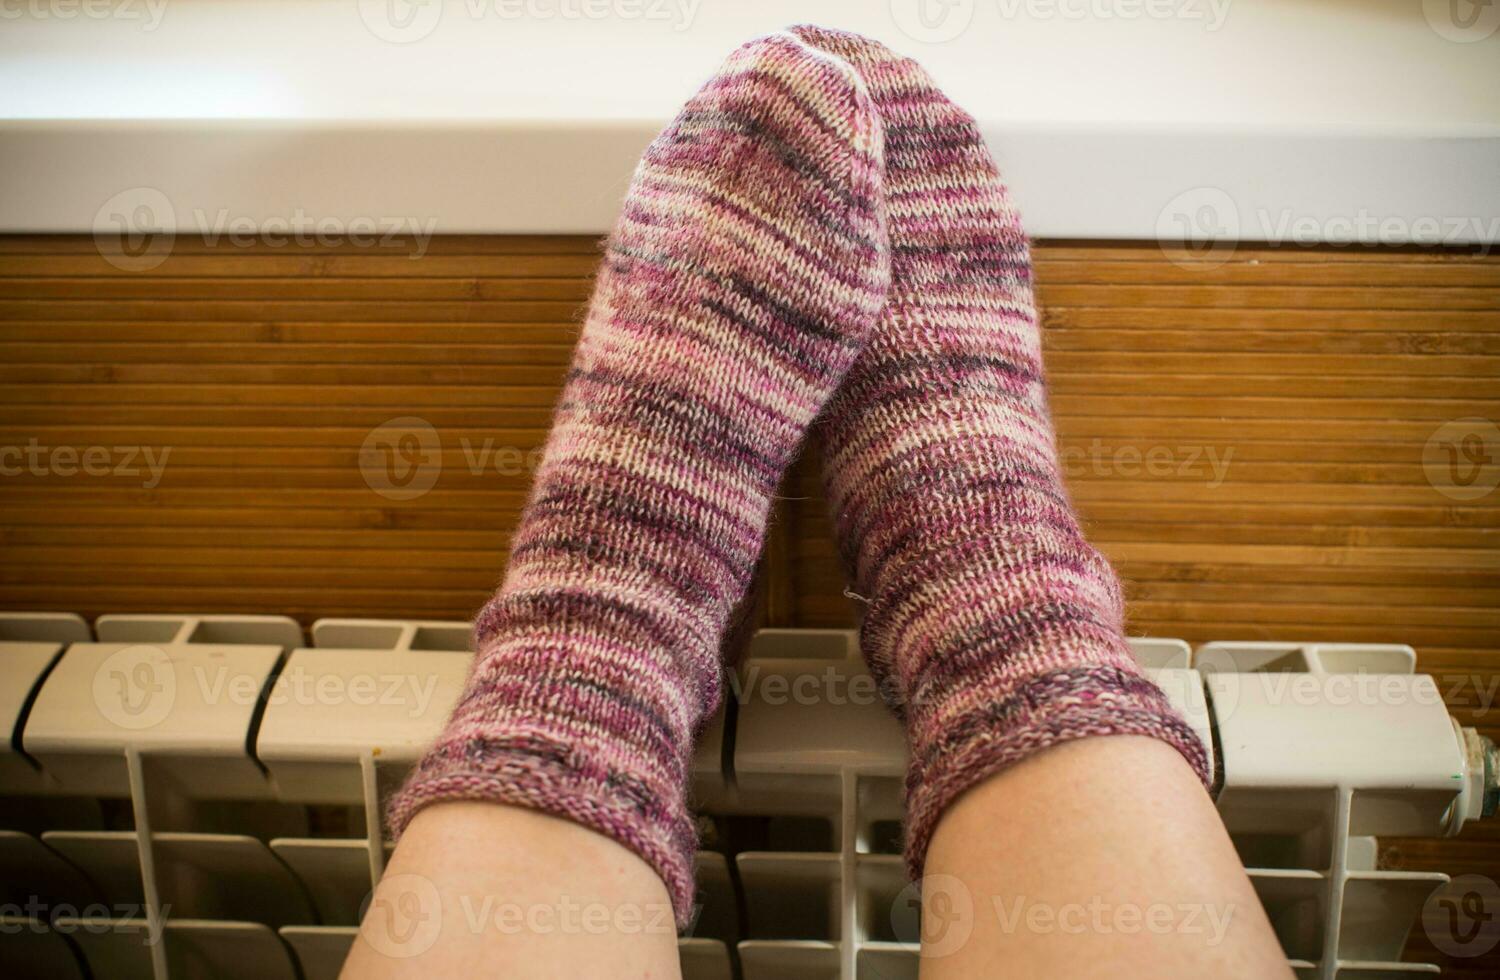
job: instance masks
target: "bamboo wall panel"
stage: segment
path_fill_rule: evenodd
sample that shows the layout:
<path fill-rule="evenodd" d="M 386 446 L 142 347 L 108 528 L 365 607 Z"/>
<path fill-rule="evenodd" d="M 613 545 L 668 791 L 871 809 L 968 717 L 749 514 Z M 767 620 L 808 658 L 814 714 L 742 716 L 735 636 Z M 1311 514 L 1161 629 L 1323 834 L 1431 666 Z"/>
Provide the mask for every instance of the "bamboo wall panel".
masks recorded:
<path fill-rule="evenodd" d="M 598 243 L 587 238 L 451 238 L 381 247 L 240 247 L 179 240 L 156 269 L 128 273 L 105 261 L 87 237 L 0 237 L 0 455 L 0 492 L 0 608 L 80 611 L 249 611 L 318 616 L 469 617 L 498 578 L 589 290 Z M 1478 420 L 1500 420 L 1500 259 L 1440 251 L 1239 247 L 1229 257 L 1168 255 L 1150 244 L 1039 244 L 1037 267 L 1054 404 L 1070 485 L 1092 537 L 1116 563 L 1128 588 L 1133 633 L 1184 637 L 1409 642 L 1441 684 L 1456 717 L 1500 737 L 1500 490 L 1463 500 L 1433 484 L 1434 459 Z M 776 625 L 835 626 L 853 622 L 820 494 L 814 447 L 788 480 L 769 548 L 765 618 Z M 1500 828 L 1479 826 L 1455 842 L 1387 841 L 1389 864 L 1500 876 Z M 432 488 L 409 499 L 378 490 L 381 466 L 403 466 L 402 446 L 371 431 L 396 418 L 416 418 L 437 441 L 419 466 Z M 1454 972 L 1497 968 L 1490 958 L 1447 963 Z"/>

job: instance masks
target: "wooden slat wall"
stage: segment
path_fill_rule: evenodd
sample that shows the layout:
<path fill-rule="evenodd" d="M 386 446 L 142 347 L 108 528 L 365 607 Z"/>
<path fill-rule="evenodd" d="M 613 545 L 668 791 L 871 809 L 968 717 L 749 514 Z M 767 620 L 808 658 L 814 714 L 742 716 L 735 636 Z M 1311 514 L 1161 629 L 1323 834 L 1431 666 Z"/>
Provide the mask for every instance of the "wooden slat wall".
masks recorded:
<path fill-rule="evenodd" d="M 584 238 L 456 238 L 378 247 L 174 244 L 169 259 L 148 272 L 125 272 L 105 261 L 88 238 L 0 237 L 0 447 L 96 447 L 171 450 L 156 487 L 138 456 L 135 475 L 0 475 L 0 607 L 83 612 L 192 611 L 467 618 L 504 566 L 506 542 L 530 481 L 523 455 L 540 445 L 589 287 L 598 245 Z M 1500 491 L 1466 502 L 1439 493 L 1423 469 L 1423 445 L 1450 419 L 1500 419 L 1500 259 L 1437 251 L 1239 247 L 1230 257 L 1170 255 L 1147 245 L 1044 243 L 1036 249 L 1055 408 L 1073 491 L 1092 534 L 1126 579 L 1135 633 L 1186 637 L 1410 642 L 1443 686 L 1455 716 L 1500 739 L 1494 695 L 1500 680 Z M 819 493 L 814 450 L 789 479 L 768 562 L 768 620 L 783 625 L 840 625 L 852 622 Z M 360 468 L 360 448 L 372 428 L 401 415 L 423 418 L 440 437 L 442 468 L 430 493 L 400 502 L 372 492 Z M 1500 827 L 1479 825 L 1455 841 L 1387 841 L 1389 864 L 1500 876 Z M 505 451 L 506 474 L 472 469 L 484 448 Z M 1448 961 L 1457 972 L 1500 968 L 1500 959 Z M 1216 480 L 1209 452 L 1229 468 Z"/>

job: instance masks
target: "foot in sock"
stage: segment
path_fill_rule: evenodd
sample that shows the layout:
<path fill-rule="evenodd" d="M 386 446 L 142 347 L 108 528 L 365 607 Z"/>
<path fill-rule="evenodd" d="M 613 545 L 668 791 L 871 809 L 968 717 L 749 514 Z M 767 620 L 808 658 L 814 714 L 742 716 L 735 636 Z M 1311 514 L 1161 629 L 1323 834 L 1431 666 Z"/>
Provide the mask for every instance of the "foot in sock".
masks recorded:
<path fill-rule="evenodd" d="M 973 119 L 946 99 L 920 67 L 867 38 L 801 26 L 792 33 L 852 64 L 866 82 L 884 127 L 892 275 L 891 298 L 870 342 L 828 408 L 824 425 L 825 479 L 841 551 L 857 592 L 868 600 L 860 638 L 867 661 L 905 719 L 910 756 L 907 784 L 907 862 L 913 877 L 920 877 L 928 843 L 941 815 L 960 794 L 989 776 L 1053 744 L 1093 735 L 1144 734 L 1172 743 L 1207 783 L 1207 756 L 1201 742 L 1136 666 L 1124 637 L 1121 590 L 1111 567 L 1085 539 L 1063 485 L 1047 401 L 1027 239 Z"/>
<path fill-rule="evenodd" d="M 666 883 L 680 923 L 690 912 L 695 834 L 686 800 L 692 737 L 721 699 L 720 641 L 756 567 L 773 492 L 813 420 L 859 353 L 886 299 L 889 270 L 882 188 L 881 136 L 866 92 L 848 65 L 783 32 L 741 47 L 648 148 L 635 173 L 607 253 L 502 586 L 476 619 L 476 660 L 452 719 L 393 801 L 387 817 L 396 835 L 426 805 L 445 800 L 482 800 L 526 806 L 571 819 L 623 843 L 654 867 Z"/>

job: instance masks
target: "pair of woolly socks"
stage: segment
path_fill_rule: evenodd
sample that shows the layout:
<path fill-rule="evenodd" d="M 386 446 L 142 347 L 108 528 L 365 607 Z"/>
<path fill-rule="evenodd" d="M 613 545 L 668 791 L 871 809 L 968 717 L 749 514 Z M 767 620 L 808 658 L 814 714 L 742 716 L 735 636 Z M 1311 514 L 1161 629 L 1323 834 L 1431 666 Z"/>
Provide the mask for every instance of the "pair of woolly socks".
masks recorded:
<path fill-rule="evenodd" d="M 1027 238 L 971 117 L 947 100 L 917 64 L 859 36 L 801 26 L 741 46 L 648 148 L 636 171 L 608 250 L 503 584 L 476 620 L 476 661 L 450 722 L 394 800 L 387 818 L 397 835 L 424 805 L 460 798 L 518 805 L 569 818 L 631 848 L 662 875 L 680 923 L 691 917 L 695 836 L 687 795 L 693 735 L 722 699 L 721 644 L 754 573 L 774 492 L 815 418 L 821 417 L 836 533 L 856 591 L 869 600 L 860 638 L 868 664 L 907 726 L 909 752 L 906 853 L 915 877 L 941 814 L 967 788 L 1047 746 L 1090 735 L 1147 734 L 1172 743 L 1207 782 L 1205 749 L 1133 662 L 1124 637 L 1118 579 L 1083 536 L 1063 486 L 1045 392 Z"/>

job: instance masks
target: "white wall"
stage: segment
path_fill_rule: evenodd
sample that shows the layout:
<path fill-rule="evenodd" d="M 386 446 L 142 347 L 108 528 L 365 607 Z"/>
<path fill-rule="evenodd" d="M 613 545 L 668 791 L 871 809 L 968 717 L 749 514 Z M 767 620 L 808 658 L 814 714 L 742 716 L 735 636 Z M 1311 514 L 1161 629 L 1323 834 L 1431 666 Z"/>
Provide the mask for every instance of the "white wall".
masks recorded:
<path fill-rule="evenodd" d="M 735 43 L 800 19 L 863 31 L 919 58 L 982 123 L 1037 235 L 1152 237 L 1211 209 L 1221 230 L 1254 239 L 1302 231 L 1337 239 L 1346 223 L 1361 240 L 1423 240 L 1418 222 L 1438 222 L 1449 241 L 1495 240 L 1500 230 L 1500 28 L 1500 4 L 1489 4 L 1467 30 L 1449 17 L 1468 13 L 1466 0 L 802 0 L 0 0 L 0 229 L 88 231 L 108 200 L 143 187 L 160 193 L 163 224 L 201 224 L 198 211 L 258 222 L 296 214 L 436 221 L 438 231 L 603 231 L 641 146 Z"/>

